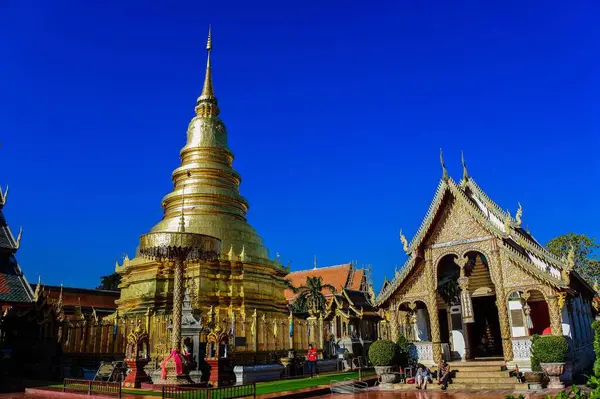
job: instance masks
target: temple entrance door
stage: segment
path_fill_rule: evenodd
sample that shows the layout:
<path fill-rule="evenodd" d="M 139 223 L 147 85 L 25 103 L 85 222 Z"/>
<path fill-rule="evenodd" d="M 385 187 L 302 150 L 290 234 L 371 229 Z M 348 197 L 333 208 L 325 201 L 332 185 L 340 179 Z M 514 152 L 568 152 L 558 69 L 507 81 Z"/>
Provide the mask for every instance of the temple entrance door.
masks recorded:
<path fill-rule="evenodd" d="M 501 338 L 500 327 L 495 295 L 472 298 L 474 315 L 475 322 L 467 324 L 471 356 L 474 358 L 499 357 L 503 357 Z"/>

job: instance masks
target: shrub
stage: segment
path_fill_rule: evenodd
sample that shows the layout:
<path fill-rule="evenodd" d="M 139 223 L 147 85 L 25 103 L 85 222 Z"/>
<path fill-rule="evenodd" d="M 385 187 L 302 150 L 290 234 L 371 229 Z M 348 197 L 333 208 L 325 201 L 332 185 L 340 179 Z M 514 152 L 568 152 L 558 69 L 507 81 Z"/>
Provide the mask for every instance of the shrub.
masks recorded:
<path fill-rule="evenodd" d="M 600 321 L 595 321 L 591 324 L 594 331 L 594 336 L 593 345 L 596 356 L 593 369 L 594 373 L 596 377 L 600 377 Z"/>
<path fill-rule="evenodd" d="M 409 341 L 404 335 L 400 334 L 396 342 L 398 349 L 398 364 L 403 367 L 409 366 L 410 358 L 410 354 L 409 352 L 411 345 Z"/>
<path fill-rule="evenodd" d="M 387 340 L 378 340 L 370 345 L 368 353 L 369 359 L 371 363 L 375 366 L 392 366 L 396 364 L 399 356 L 398 346 L 394 342 Z"/>
<path fill-rule="evenodd" d="M 568 342 L 564 336 L 539 336 L 532 339 L 532 371 L 534 366 L 534 357 L 536 362 L 536 366 L 540 368 L 539 364 L 544 363 L 560 363 L 564 362 L 569 349 Z M 539 371 L 538 369 L 533 371 Z"/>
<path fill-rule="evenodd" d="M 534 351 L 534 348 L 537 341 L 540 337 L 540 335 L 538 334 L 533 334 L 531 342 L 532 342 L 531 351 L 531 368 L 533 372 L 542 372 L 539 359 Z"/>

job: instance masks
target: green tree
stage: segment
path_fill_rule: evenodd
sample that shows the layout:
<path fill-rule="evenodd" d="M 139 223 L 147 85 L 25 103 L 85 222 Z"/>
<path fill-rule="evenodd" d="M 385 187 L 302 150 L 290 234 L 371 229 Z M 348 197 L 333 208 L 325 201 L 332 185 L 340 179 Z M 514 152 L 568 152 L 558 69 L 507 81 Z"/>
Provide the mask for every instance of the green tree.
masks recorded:
<path fill-rule="evenodd" d="M 574 249 L 575 261 L 575 270 L 591 285 L 600 279 L 600 261 L 597 257 L 597 251 L 600 247 L 595 238 L 591 238 L 584 234 L 569 233 L 557 237 L 549 241 L 546 246 L 549 252 L 560 258 L 566 258 L 572 245 Z"/>
<path fill-rule="evenodd" d="M 325 296 L 322 291 L 325 290 L 329 290 L 335 294 L 336 288 L 329 284 L 323 284 L 323 279 L 319 276 L 315 277 L 307 277 L 305 285 L 298 287 L 290 287 L 297 296 L 293 306 L 294 307 L 315 313 L 325 310 L 326 302 Z"/>
<path fill-rule="evenodd" d="M 101 278 L 101 284 L 95 289 L 104 290 L 120 291 L 119 285 L 121 281 L 121 276 L 115 272 L 109 275 L 103 276 Z"/>

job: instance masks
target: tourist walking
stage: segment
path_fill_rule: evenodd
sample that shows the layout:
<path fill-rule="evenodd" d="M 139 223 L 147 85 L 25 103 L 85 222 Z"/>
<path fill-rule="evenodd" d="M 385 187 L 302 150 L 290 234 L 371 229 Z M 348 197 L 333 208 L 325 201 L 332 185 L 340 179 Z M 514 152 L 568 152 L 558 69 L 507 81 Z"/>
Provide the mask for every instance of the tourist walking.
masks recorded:
<path fill-rule="evenodd" d="M 309 345 L 307 356 L 308 365 L 310 376 L 311 379 L 315 374 L 318 378 L 317 363 L 317 355 L 318 357 L 317 350 L 312 346 L 314 345 L 310 344 Z"/>

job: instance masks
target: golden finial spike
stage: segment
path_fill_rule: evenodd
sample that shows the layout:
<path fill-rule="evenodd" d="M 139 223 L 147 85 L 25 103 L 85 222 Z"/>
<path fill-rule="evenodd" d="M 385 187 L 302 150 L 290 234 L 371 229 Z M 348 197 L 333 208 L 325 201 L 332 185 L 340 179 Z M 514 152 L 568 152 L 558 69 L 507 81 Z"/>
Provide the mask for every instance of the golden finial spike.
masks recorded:
<path fill-rule="evenodd" d="M 210 52 L 212 49 L 212 31 L 210 23 L 209 25 L 208 36 L 206 49 Z"/>
<path fill-rule="evenodd" d="M 206 48 L 208 53 L 207 58 L 207 64 L 206 68 L 205 79 L 201 95 L 200 100 L 214 99 L 214 92 L 212 83 L 211 62 L 210 55 L 212 48 L 212 37 L 211 28 L 209 25 L 209 30 L 207 44 Z"/>

